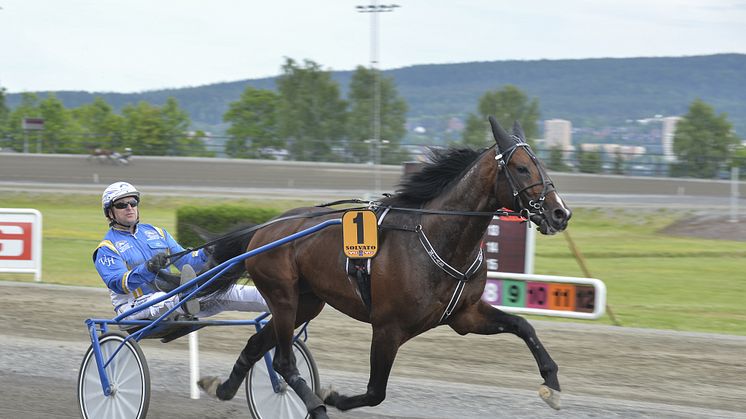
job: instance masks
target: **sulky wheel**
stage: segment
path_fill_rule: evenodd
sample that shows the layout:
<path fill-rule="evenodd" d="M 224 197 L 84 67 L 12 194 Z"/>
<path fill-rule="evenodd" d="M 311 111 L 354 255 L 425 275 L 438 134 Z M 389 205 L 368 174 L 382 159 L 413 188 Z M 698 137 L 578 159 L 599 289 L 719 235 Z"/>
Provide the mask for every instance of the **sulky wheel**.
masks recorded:
<path fill-rule="evenodd" d="M 78 399 L 83 419 L 96 419 L 100 418 L 115 419 L 140 419 L 146 417 L 149 405 L 150 393 L 150 380 L 148 367 L 142 351 L 136 341 L 130 339 L 116 355 L 106 368 L 107 375 L 112 389 L 112 394 L 108 396 L 104 395 L 94 353 L 93 346 L 89 347 L 82 362 L 78 379 Z M 126 335 L 116 332 L 100 335 L 99 340 L 104 363 L 125 339 Z"/>
<path fill-rule="evenodd" d="M 265 360 L 262 358 L 256 362 L 247 375 L 245 388 L 250 412 L 254 419 L 294 419 L 307 417 L 307 412 L 305 404 L 277 373 L 276 375 L 281 384 L 281 390 L 277 393 L 273 389 Z M 296 361 L 296 365 L 301 376 L 307 383 L 313 392 L 317 392 L 320 388 L 318 371 L 310 351 L 301 340 L 294 340 L 293 349 Z M 274 348 L 270 352 L 270 356 L 274 356 Z"/>

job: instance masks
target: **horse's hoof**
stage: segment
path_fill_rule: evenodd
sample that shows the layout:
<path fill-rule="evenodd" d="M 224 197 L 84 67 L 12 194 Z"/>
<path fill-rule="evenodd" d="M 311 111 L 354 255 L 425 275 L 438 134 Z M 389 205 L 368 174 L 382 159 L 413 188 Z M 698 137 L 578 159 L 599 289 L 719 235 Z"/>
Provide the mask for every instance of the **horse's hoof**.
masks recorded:
<path fill-rule="evenodd" d="M 221 384 L 221 380 L 217 377 L 211 376 L 201 378 L 198 382 L 198 386 L 207 394 L 213 397 L 218 398 L 217 393 L 217 387 Z"/>
<path fill-rule="evenodd" d="M 326 386 L 328 387 L 321 388 L 317 391 L 317 395 L 322 401 L 324 400 L 334 392 L 332 386 Z"/>
<path fill-rule="evenodd" d="M 319 406 L 311 412 L 310 413 L 312 419 L 329 419 L 329 418 L 326 411 L 326 407 L 324 406 Z"/>
<path fill-rule="evenodd" d="M 339 395 L 337 391 L 335 391 L 331 385 L 326 387 L 322 388 L 317 392 L 317 396 L 326 404 L 332 406 L 336 406 L 336 400 Z"/>
<path fill-rule="evenodd" d="M 551 407 L 556 410 L 561 410 L 560 395 L 561 395 L 560 391 L 556 391 L 545 385 L 541 385 L 539 389 L 539 394 L 542 399 Z"/>

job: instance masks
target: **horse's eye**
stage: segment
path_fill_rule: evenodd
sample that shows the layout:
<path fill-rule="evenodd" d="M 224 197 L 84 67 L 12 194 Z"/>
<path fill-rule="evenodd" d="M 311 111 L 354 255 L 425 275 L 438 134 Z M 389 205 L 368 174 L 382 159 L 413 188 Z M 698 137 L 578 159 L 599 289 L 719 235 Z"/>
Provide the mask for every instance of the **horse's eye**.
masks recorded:
<path fill-rule="evenodd" d="M 529 169 L 525 166 L 519 166 L 517 169 L 517 171 L 521 174 L 525 174 L 523 175 L 529 174 Z"/>

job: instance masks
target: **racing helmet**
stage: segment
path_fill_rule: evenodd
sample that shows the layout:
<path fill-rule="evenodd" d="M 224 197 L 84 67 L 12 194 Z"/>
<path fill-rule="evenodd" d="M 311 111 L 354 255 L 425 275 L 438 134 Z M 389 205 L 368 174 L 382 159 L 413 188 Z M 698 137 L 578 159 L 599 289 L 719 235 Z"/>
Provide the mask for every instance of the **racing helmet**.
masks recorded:
<path fill-rule="evenodd" d="M 140 193 L 134 186 L 127 182 L 119 181 L 121 182 L 116 182 L 108 186 L 102 194 L 102 208 L 105 216 L 108 218 L 108 212 L 113 202 L 121 198 L 131 196 L 135 197 L 139 203 L 140 197 Z"/>

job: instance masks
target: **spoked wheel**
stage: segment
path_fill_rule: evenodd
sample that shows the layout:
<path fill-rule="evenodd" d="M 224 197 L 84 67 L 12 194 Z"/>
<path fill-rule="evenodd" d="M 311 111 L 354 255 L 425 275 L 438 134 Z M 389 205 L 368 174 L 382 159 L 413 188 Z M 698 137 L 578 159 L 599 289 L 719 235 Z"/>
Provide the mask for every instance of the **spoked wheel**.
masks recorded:
<path fill-rule="evenodd" d="M 274 373 L 281 384 L 281 390 L 276 393 L 272 386 L 266 363 L 263 358 L 256 362 L 247 375 L 245 388 L 250 412 L 254 419 L 294 419 L 308 417 L 306 406 L 300 398 L 285 382 L 279 374 Z M 296 340 L 293 345 L 293 349 L 299 374 L 315 393 L 320 387 L 318 371 L 310 351 L 302 340 Z M 270 352 L 270 356 L 274 356 L 274 348 Z"/>
<path fill-rule="evenodd" d="M 84 419 L 95 419 L 99 418 L 116 419 L 140 419 L 146 417 L 149 405 L 150 393 L 150 380 L 148 367 L 142 351 L 136 341 L 130 340 L 122 348 L 106 368 L 113 392 L 109 397 L 104 395 L 92 345 L 89 347 L 82 362 L 78 379 L 78 396 L 81 413 Z M 124 334 L 116 332 L 110 332 L 102 335 L 99 340 L 104 363 L 126 338 Z"/>

